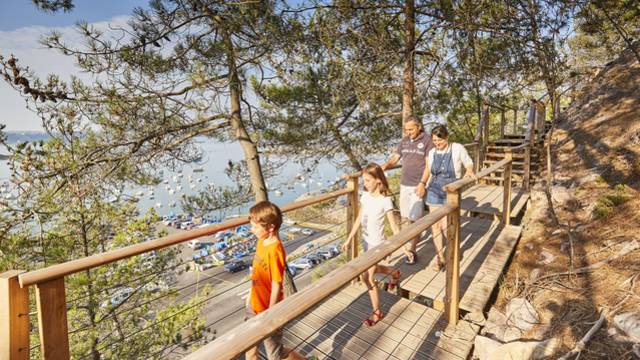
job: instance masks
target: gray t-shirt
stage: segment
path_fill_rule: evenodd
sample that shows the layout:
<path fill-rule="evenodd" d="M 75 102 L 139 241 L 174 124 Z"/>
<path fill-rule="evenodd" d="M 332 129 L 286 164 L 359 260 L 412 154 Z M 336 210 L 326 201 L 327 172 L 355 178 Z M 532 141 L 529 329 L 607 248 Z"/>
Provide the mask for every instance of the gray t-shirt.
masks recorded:
<path fill-rule="evenodd" d="M 408 186 L 417 186 L 420 181 L 425 168 L 425 162 L 430 149 L 434 147 L 431 137 L 427 133 L 423 132 L 414 140 L 411 140 L 408 136 L 403 138 L 395 151 L 401 156 L 403 167 L 402 165 L 401 185 Z"/>

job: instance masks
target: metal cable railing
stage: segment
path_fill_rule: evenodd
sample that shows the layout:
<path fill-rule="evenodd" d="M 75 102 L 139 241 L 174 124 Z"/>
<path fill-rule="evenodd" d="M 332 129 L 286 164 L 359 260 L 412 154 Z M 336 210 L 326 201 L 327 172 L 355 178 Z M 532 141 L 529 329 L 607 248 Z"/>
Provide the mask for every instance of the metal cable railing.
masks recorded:
<path fill-rule="evenodd" d="M 150 325 L 134 333 L 125 336 L 125 339 L 147 330 L 170 318 L 178 315 L 197 306 L 210 301 L 221 295 L 241 286 L 248 283 L 248 281 L 244 281 L 211 296 L 167 318 L 157 321 Z M 136 304 L 136 307 L 143 306 L 159 300 L 170 295 L 181 292 L 196 285 L 198 281 L 163 294 L 155 298 Z M 313 221 L 331 214 L 331 213 L 343 210 L 347 206 L 341 206 L 331 210 L 329 213 L 325 212 L 321 214 L 308 217 L 300 221 L 303 222 Z M 135 309 L 135 306 L 126 310 L 114 313 L 107 314 L 103 319 L 112 319 L 125 314 Z M 309 234 L 294 240 L 286 241 L 287 246 L 293 242 L 306 242 L 311 237 L 316 234 Z M 97 325 L 90 325 L 72 330 L 68 334 L 76 334 L 93 328 Z M 329 232 L 339 226 L 344 226 L 344 221 L 322 230 Z M 159 271 L 137 278 L 144 279 L 154 275 L 158 275 L 163 271 Z M 113 342 L 100 348 L 103 349 L 116 343 L 123 340 L 118 340 L 117 342 Z M 171 268 L 183 265 L 185 262 L 172 266 Z M 99 343 L 103 342 L 108 336 L 99 341 Z M 120 287 L 118 286 L 112 286 L 110 289 Z M 305 254 L 313 250 L 303 253 Z M 126 285 L 122 283 L 120 286 Z M 73 299 L 77 301 L 79 299 Z"/>

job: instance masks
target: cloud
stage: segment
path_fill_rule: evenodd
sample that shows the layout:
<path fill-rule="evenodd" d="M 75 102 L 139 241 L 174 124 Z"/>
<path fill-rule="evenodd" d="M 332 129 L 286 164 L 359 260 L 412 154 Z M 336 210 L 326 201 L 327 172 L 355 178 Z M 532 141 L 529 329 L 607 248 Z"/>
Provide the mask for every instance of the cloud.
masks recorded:
<path fill-rule="evenodd" d="M 23 66 L 28 66 L 39 78 L 45 78 L 49 74 L 57 74 L 64 80 L 68 80 L 73 75 L 81 78 L 88 78 L 74 63 L 74 58 L 62 54 L 55 50 L 46 48 L 39 43 L 40 39 L 54 31 L 60 33 L 62 41 L 71 47 L 82 47 L 84 42 L 81 35 L 77 31 L 75 26 L 56 27 L 28 26 L 10 31 L 0 31 L 0 54 L 6 58 L 12 54 L 19 59 L 19 63 Z M 25 108 L 25 100 L 14 90 L 5 83 L 0 81 L 0 123 L 7 124 L 7 130 L 42 130 L 41 123 L 37 115 Z M 108 33 L 110 27 L 118 26 L 125 27 L 130 16 L 117 16 L 105 21 L 89 24 Z"/>

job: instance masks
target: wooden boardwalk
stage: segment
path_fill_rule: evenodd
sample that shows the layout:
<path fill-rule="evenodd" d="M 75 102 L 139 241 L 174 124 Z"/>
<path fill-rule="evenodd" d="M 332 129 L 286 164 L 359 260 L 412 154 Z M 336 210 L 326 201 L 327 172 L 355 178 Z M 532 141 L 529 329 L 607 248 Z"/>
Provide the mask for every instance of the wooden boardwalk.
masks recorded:
<path fill-rule="evenodd" d="M 380 323 L 372 327 L 364 326 L 363 321 L 372 311 L 369 297 L 363 283 L 347 286 L 288 325 L 284 331 L 284 346 L 294 348 L 303 354 L 314 355 L 322 359 L 466 359 L 471 351 L 474 339 L 479 330 L 478 326 L 462 319 L 454 329 L 446 329 L 446 322 L 443 311 L 445 287 L 445 272 L 436 272 L 431 269 L 430 263 L 435 253 L 429 230 L 418 244 L 418 263 L 414 265 L 404 265 L 402 252 L 397 251 L 385 263 L 400 269 L 403 274 L 399 292 L 410 298 L 405 298 L 380 290 L 382 309 L 386 316 Z M 463 312 L 483 312 L 506 263 L 516 244 L 522 229 L 516 226 L 504 226 L 497 222 L 476 218 L 461 218 L 461 258 L 460 307 Z M 431 299 L 432 308 L 411 300 L 417 297 Z M 387 279 L 380 277 L 381 284 Z"/>
<path fill-rule="evenodd" d="M 460 309 L 467 312 L 484 312 L 484 309 L 513 250 L 521 233 L 521 227 L 511 225 L 504 227 L 499 223 L 477 218 L 464 218 L 461 222 L 461 248 L 462 258 L 460 264 Z M 410 297 L 419 296 L 431 300 L 435 309 L 443 310 L 444 304 L 445 285 L 446 277 L 444 271 L 437 272 L 432 269 L 431 263 L 434 258 L 435 251 L 430 233 L 425 242 L 421 241 L 418 252 L 418 264 L 410 266 L 399 262 L 399 267 L 404 275 L 400 288 L 409 293 Z"/>
<path fill-rule="evenodd" d="M 501 216 L 503 204 L 503 187 L 494 185 L 475 185 L 463 193 L 462 200 L 462 208 L 464 211 L 462 215 L 470 216 L 479 215 L 483 215 L 491 219 L 497 219 Z M 522 188 L 512 187 L 511 206 L 511 218 L 517 218 L 523 212 L 530 196 L 529 192 Z"/>
<path fill-rule="evenodd" d="M 363 322 L 371 312 L 370 299 L 363 284 L 347 286 L 288 325 L 284 331 L 284 344 L 307 356 L 314 355 L 321 359 L 365 359 L 369 360 L 394 359 L 398 360 L 413 359 L 466 359 L 471 350 L 474 339 L 479 330 L 478 326 L 461 320 L 455 328 L 446 329 L 446 321 L 443 313 L 384 291 L 380 291 L 381 306 L 385 316 L 379 323 L 369 328 Z"/>

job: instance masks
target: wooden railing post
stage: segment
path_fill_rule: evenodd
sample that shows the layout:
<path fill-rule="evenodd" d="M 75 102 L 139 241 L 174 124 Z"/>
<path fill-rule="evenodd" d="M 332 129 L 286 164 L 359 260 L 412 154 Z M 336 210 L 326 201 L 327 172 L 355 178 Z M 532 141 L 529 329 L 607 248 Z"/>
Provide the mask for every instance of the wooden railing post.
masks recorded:
<path fill-rule="evenodd" d="M 0 274 L 0 359 L 15 360 L 29 359 L 30 354 L 29 335 L 29 320 L 28 287 L 21 288 L 19 284 L 18 275 L 25 271 L 12 270 Z"/>
<path fill-rule="evenodd" d="M 359 177 L 353 176 L 348 179 L 347 183 L 347 187 L 350 191 L 347 196 L 348 199 L 347 210 L 346 235 L 348 236 L 352 228 L 355 223 L 359 208 Z M 359 232 L 357 233 L 350 245 L 349 256 L 349 260 L 355 259 L 358 255 L 358 246 L 360 242 Z"/>
<path fill-rule="evenodd" d="M 481 155 L 480 153 L 481 149 L 481 145 L 480 143 L 476 143 L 475 147 L 474 156 L 474 172 L 476 173 L 480 171 L 481 167 L 480 161 Z"/>
<path fill-rule="evenodd" d="M 517 109 L 513 109 L 513 134 L 518 134 L 517 127 Z"/>
<path fill-rule="evenodd" d="M 445 313 L 449 326 L 456 326 L 459 316 L 459 297 L 460 259 L 460 234 L 461 230 L 460 217 L 461 210 L 460 208 L 461 194 L 459 189 L 452 192 L 447 192 L 447 203 L 456 207 L 456 209 L 447 215 L 447 243 L 445 252 L 446 258 L 446 284 L 445 307 Z"/>
<path fill-rule="evenodd" d="M 490 119 L 490 107 L 488 103 L 485 103 L 484 115 L 485 121 L 484 120 L 483 139 L 483 157 L 482 159 L 483 163 L 486 158 L 486 149 L 489 143 L 490 137 L 490 125 L 489 127 Z"/>
<path fill-rule="evenodd" d="M 531 166 L 531 146 L 530 144 L 525 147 L 524 165 L 524 169 L 523 186 L 525 190 L 529 190 L 530 186 Z"/>
<path fill-rule="evenodd" d="M 64 277 L 41 283 L 36 284 L 36 297 L 38 312 L 38 317 L 41 351 L 43 359 L 69 359 L 70 355 L 69 350 L 66 299 L 65 301 L 65 286 Z"/>
<path fill-rule="evenodd" d="M 505 110 L 503 109 L 501 109 L 500 126 L 500 137 L 501 139 L 504 138 L 505 132 Z"/>
<path fill-rule="evenodd" d="M 502 222 L 505 226 L 510 224 L 511 205 L 512 181 L 512 162 L 509 163 L 505 165 L 503 173 L 503 201 Z M 505 158 L 511 160 L 513 159 L 512 150 L 508 149 L 505 154 Z"/>

